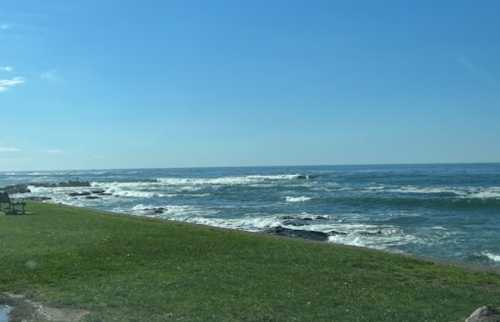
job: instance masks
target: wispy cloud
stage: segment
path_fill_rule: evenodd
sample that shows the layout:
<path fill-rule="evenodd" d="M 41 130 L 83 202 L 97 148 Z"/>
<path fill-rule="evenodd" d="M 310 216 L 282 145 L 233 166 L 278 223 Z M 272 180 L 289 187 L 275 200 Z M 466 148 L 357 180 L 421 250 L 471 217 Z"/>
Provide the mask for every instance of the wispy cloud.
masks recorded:
<path fill-rule="evenodd" d="M 3 92 L 8 90 L 9 88 L 21 85 L 25 83 L 25 82 L 24 78 L 20 77 L 13 77 L 15 78 L 7 79 L 0 79 L 0 92 Z"/>
<path fill-rule="evenodd" d="M 0 71 L 9 72 L 11 72 L 15 69 L 11 66 L 0 66 Z"/>
<path fill-rule="evenodd" d="M 16 147 L 10 147 L 4 146 L 0 146 L 0 153 L 3 152 L 19 152 L 22 150 Z"/>

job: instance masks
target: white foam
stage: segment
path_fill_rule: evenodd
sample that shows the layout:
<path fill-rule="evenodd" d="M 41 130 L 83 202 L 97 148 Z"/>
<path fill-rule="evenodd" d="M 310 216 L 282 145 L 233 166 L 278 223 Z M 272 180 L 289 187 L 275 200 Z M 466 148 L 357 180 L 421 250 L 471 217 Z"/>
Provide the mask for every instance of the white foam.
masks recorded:
<path fill-rule="evenodd" d="M 436 230 L 441 230 L 445 231 L 448 230 L 448 229 L 442 226 L 432 226 L 431 229 Z"/>
<path fill-rule="evenodd" d="M 447 187 L 428 187 L 406 186 L 402 186 L 402 187 L 394 189 L 390 189 L 389 192 L 402 193 L 425 194 L 432 194 L 447 193 L 459 195 L 465 195 L 466 193 L 465 191 L 459 190 L 455 188 Z"/>
<path fill-rule="evenodd" d="M 462 187 L 458 188 L 450 187 L 428 187 L 406 186 L 401 186 L 403 187 L 388 190 L 389 192 L 400 193 L 427 194 L 434 194 L 445 193 L 454 194 L 459 197 L 465 198 L 480 199 L 500 199 L 500 187 L 483 187 L 479 188 L 475 187 Z"/>
<path fill-rule="evenodd" d="M 374 186 L 370 186 L 365 188 L 366 190 L 373 191 L 382 191 L 387 188 L 383 185 L 378 185 Z"/>
<path fill-rule="evenodd" d="M 273 216 L 268 217 L 246 217 L 239 219 L 205 218 L 207 217 L 196 217 L 186 218 L 185 222 L 186 221 L 192 223 L 201 224 L 218 227 L 231 229 L 246 230 L 244 231 L 257 232 L 262 231 L 266 229 L 279 226 L 281 222 L 277 218 Z"/>
<path fill-rule="evenodd" d="M 155 192 L 132 190 L 110 189 L 109 189 L 105 191 L 108 193 L 112 193 L 115 196 L 123 197 L 138 198 L 149 198 L 168 197 L 174 197 L 177 195 L 175 194 L 166 194 Z"/>
<path fill-rule="evenodd" d="M 297 202 L 304 202 L 308 201 L 312 199 L 311 197 L 301 196 L 298 197 L 286 196 L 286 202 L 294 203 Z"/>
<path fill-rule="evenodd" d="M 300 174 L 281 174 L 279 175 L 260 175 L 238 176 L 233 176 L 210 178 L 177 178 L 171 177 L 159 178 L 155 181 L 137 182 L 92 182 L 90 186 L 104 189 L 108 192 L 118 196 L 129 197 L 136 197 L 147 198 L 167 196 L 150 190 L 169 190 L 172 192 L 180 192 L 187 191 L 189 192 L 202 190 L 208 186 L 243 185 L 253 185 L 258 184 L 262 185 L 269 184 L 275 181 L 280 181 L 291 180 L 299 178 Z"/>
<path fill-rule="evenodd" d="M 491 260 L 496 262 L 500 262 L 500 255 L 489 252 L 485 252 L 487 251 L 483 252 L 482 251 L 482 255 L 486 256 L 487 257 Z"/>
<path fill-rule="evenodd" d="M 500 187 L 491 187 L 489 188 L 483 188 L 479 190 L 468 195 L 467 194 L 467 198 L 488 199 L 500 199 Z"/>
<path fill-rule="evenodd" d="M 385 226 L 356 224 L 343 224 L 335 225 L 328 225 L 328 229 L 342 233 L 340 234 L 334 234 L 327 239 L 330 242 L 356 246 L 373 248 L 378 249 L 385 249 L 396 246 L 406 245 L 406 244 L 418 242 L 418 240 L 415 236 L 405 233 L 400 229 L 394 226 Z M 319 230 L 322 228 L 313 226 L 313 230 Z"/>
<path fill-rule="evenodd" d="M 240 185 L 253 184 L 261 182 L 270 181 L 287 180 L 291 180 L 299 178 L 300 174 L 282 174 L 280 175 L 258 175 L 238 176 L 234 176 L 211 178 L 158 178 L 158 182 L 167 185 L 179 185 L 183 186 L 188 185 Z"/>
<path fill-rule="evenodd" d="M 162 209 L 162 214 L 154 214 L 158 217 L 179 217 L 178 220 L 187 219 L 188 216 L 212 215 L 217 212 L 209 210 L 186 205 L 164 205 L 160 206 L 150 205 L 138 204 L 131 209 L 134 214 L 138 214 L 143 215 L 150 214 L 151 210 L 158 209 Z M 187 218 L 181 218 L 185 216 Z"/>

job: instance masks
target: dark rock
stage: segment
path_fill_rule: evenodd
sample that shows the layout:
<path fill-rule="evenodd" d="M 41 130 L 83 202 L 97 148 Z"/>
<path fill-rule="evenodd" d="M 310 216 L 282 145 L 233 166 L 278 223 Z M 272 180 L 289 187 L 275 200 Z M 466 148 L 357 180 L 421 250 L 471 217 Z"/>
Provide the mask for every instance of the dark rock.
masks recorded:
<path fill-rule="evenodd" d="M 93 200 L 97 199 L 100 199 L 100 197 L 98 196 L 89 195 L 84 198 L 86 199 Z"/>
<path fill-rule="evenodd" d="M 161 207 L 157 207 L 159 208 L 147 208 L 140 210 L 148 214 L 161 214 L 163 213 L 165 209 Z"/>
<path fill-rule="evenodd" d="M 90 182 L 86 181 L 70 181 L 72 180 L 65 182 L 61 182 L 56 185 L 59 187 L 88 187 L 90 186 Z"/>
<path fill-rule="evenodd" d="M 359 235 L 364 236 L 370 237 L 371 236 L 381 236 L 383 231 L 379 230 L 375 232 L 363 231 L 358 232 Z"/>
<path fill-rule="evenodd" d="M 41 182 L 32 183 L 28 184 L 36 187 L 45 187 L 49 188 L 64 187 L 89 187 L 91 186 L 90 182 L 86 181 L 73 181 L 69 181 L 56 183 L 42 182 Z"/>
<path fill-rule="evenodd" d="M 283 225 L 290 226 L 303 226 L 311 224 L 312 219 L 289 219 L 291 220 L 286 220 L 282 222 Z"/>
<path fill-rule="evenodd" d="M 344 232 L 338 232 L 340 231 L 331 230 L 333 231 L 329 231 L 328 234 L 332 236 L 339 235 L 344 235 L 344 236 L 348 234 Z"/>
<path fill-rule="evenodd" d="M 328 241 L 328 234 L 321 232 L 313 231 L 299 230 L 291 229 L 279 226 L 267 230 L 266 232 L 269 233 L 282 236 L 300 238 L 311 240 L 322 241 Z"/>
<path fill-rule="evenodd" d="M 496 309 L 487 306 L 483 306 L 475 310 L 465 321 L 466 322 L 500 322 L 500 312 Z"/>
<path fill-rule="evenodd" d="M 31 193 L 30 189 L 29 189 L 27 184 L 16 184 L 18 185 L 13 185 L 7 186 L 1 189 L 0 189 L 9 194 L 14 194 Z"/>
<path fill-rule="evenodd" d="M 298 175 L 296 178 L 300 180 L 308 180 L 313 179 L 318 177 L 318 175 Z"/>
<path fill-rule="evenodd" d="M 327 220 L 328 218 L 327 216 L 317 215 L 305 215 L 297 217 L 286 215 L 279 218 L 282 220 L 282 224 L 288 226 L 302 226 L 311 224 L 312 221 L 319 220 Z"/>
<path fill-rule="evenodd" d="M 94 189 L 96 190 L 91 190 L 91 193 L 95 194 L 99 194 L 101 195 L 105 193 L 105 190 L 101 189 Z"/>
<path fill-rule="evenodd" d="M 67 194 L 69 195 L 68 196 L 74 197 L 85 196 L 89 196 L 92 194 L 89 192 L 71 192 Z"/>

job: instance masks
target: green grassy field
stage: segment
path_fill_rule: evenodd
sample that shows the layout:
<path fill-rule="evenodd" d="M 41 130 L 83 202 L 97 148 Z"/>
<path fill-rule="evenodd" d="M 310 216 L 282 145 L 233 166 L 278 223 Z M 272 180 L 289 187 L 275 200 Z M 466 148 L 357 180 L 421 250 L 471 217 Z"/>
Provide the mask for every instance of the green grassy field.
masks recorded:
<path fill-rule="evenodd" d="M 46 204 L 31 203 L 27 206 L 31 214 L 24 216 L 0 216 L 0 291 L 24 294 L 33 299 L 53 306 L 82 308 L 91 311 L 86 321 L 451 321 L 461 321 L 477 307 L 484 304 L 500 305 L 500 274 L 468 271 L 463 268 L 432 263 L 412 258 L 363 249 L 275 237 L 173 222 L 105 214 L 94 211 Z"/>

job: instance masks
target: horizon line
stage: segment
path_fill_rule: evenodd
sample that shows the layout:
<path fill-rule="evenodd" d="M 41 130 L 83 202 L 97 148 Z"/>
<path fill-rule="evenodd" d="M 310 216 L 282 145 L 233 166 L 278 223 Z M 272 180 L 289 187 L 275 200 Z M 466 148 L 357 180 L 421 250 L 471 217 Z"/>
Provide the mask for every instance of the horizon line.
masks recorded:
<path fill-rule="evenodd" d="M 18 173 L 29 172 L 44 172 L 67 171 L 109 171 L 132 170 L 162 170 L 173 169 L 171 170 L 180 169 L 209 169 L 240 168 L 283 168 L 316 167 L 329 167 L 352 166 L 409 166 L 413 165 L 417 166 L 436 165 L 491 165 L 500 164 L 500 161 L 496 161 L 492 162 L 428 162 L 406 163 L 368 163 L 350 164 L 346 163 L 330 164 L 316 164 L 318 165 L 310 164 L 288 165 L 255 165 L 233 166 L 185 166 L 163 167 L 139 167 L 107 168 L 102 168 L 58 169 L 45 169 L 23 170 L 0 170 L 0 174 L 7 172 L 14 172 Z"/>

